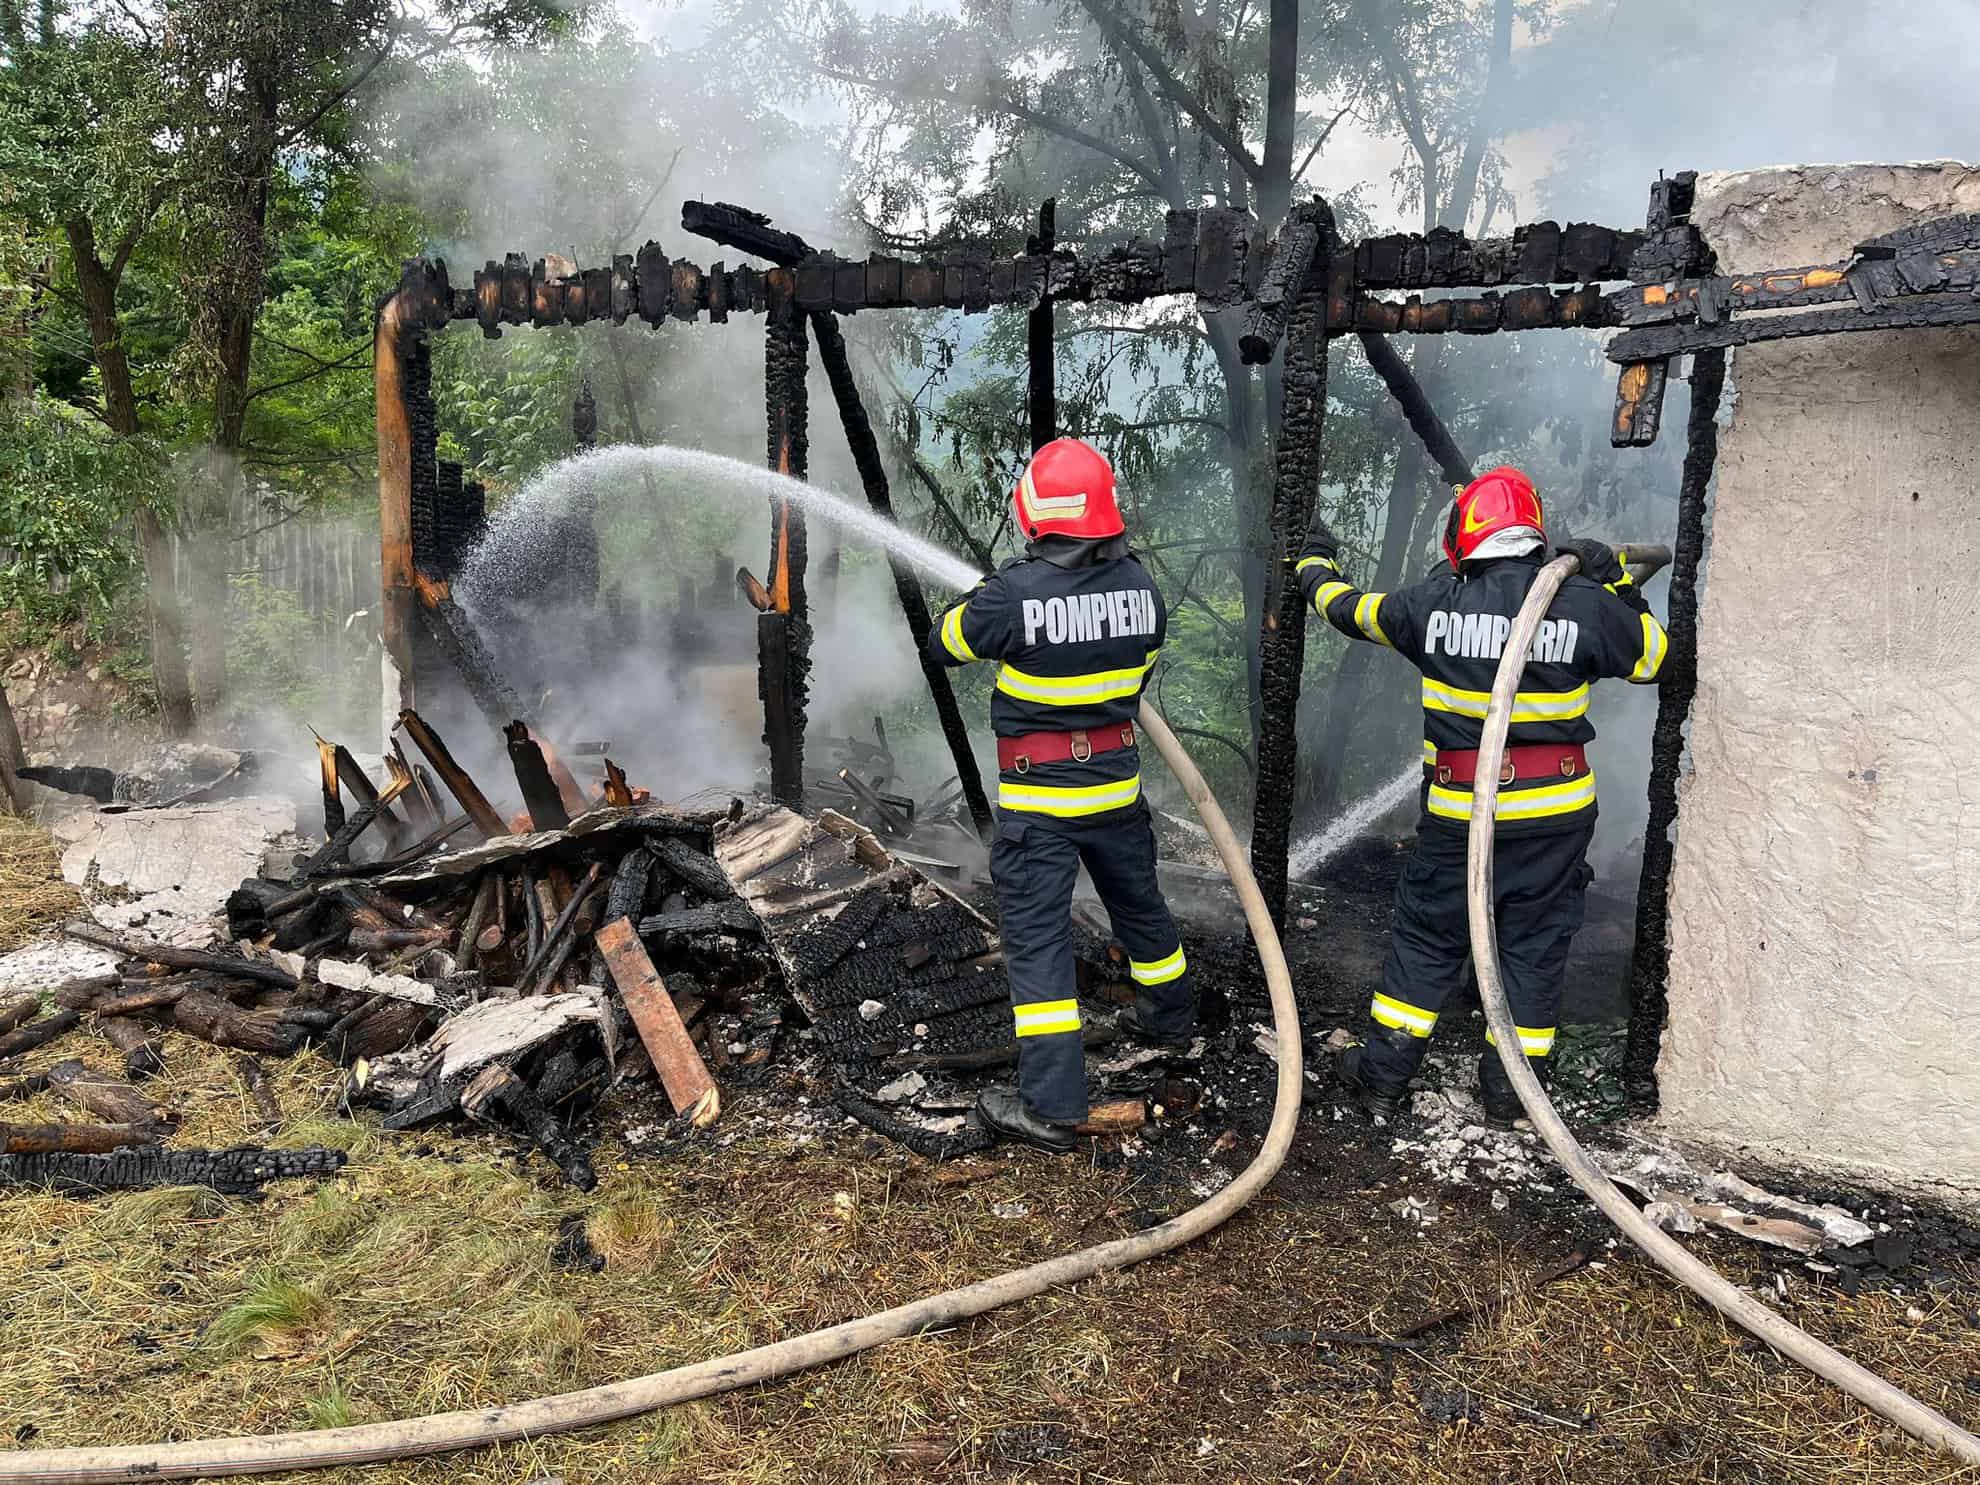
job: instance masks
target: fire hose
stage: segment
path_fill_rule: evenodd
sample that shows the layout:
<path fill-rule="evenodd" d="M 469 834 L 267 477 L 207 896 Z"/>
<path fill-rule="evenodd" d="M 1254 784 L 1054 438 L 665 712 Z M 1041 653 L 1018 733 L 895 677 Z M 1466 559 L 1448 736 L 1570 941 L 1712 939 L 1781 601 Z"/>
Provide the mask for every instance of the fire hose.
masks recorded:
<path fill-rule="evenodd" d="M 1480 994 L 1496 1051 L 1533 1126 L 1571 1178 L 1624 1235 L 1677 1281 L 1779 1353 L 1826 1380 L 1921 1441 L 1970 1464 L 1980 1464 L 1980 1440 L 1929 1406 L 1797 1327 L 1694 1256 L 1642 1214 L 1574 1140 L 1527 1063 L 1500 974 L 1493 906 L 1493 843 L 1501 765 L 1515 696 L 1538 628 L 1562 582 L 1579 570 L 1578 558 L 1566 554 L 1543 567 L 1514 622 L 1499 663 L 1479 746 L 1468 841 L 1467 886 L 1470 938 Z M 1650 549 L 1633 548 L 1622 559 L 1650 557 Z"/>
<path fill-rule="evenodd" d="M 1237 839 L 1197 768 L 1159 715 L 1144 701 L 1138 722 L 1181 783 L 1208 831 L 1236 891 L 1264 967 L 1277 1041 L 1277 1082 L 1272 1116 L 1259 1154 L 1225 1189 L 1194 1208 L 1144 1231 L 808 1334 L 634 1379 L 512 1404 L 336 1429 L 133 1446 L 0 1452 L 0 1485 L 79 1485 L 83 1482 L 246 1475 L 377 1462 L 435 1454 L 594 1427 L 838 1361 L 887 1342 L 914 1336 L 1160 1255 L 1209 1232 L 1245 1206 L 1275 1174 L 1289 1149 L 1301 1102 L 1302 1078 L 1300 1033 L 1291 982 L 1279 939 Z"/>

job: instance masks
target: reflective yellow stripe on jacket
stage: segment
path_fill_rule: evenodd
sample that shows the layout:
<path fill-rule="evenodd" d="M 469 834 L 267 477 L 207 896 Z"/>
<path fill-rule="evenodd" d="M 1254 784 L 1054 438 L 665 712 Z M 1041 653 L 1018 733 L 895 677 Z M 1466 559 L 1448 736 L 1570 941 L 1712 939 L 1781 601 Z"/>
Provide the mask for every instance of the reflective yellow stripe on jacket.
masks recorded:
<path fill-rule="evenodd" d="M 1631 682 L 1640 683 L 1654 681 L 1660 673 L 1668 648 L 1668 638 L 1664 629 L 1650 613 L 1644 613 L 1641 617 L 1644 646 L 1642 657 L 1632 671 L 1629 678 Z"/>
<path fill-rule="evenodd" d="M 1005 694 L 1033 703 L 1061 706 L 1081 706 L 1114 699 L 1131 698 L 1137 695 L 1161 652 L 1153 650 L 1141 665 L 1115 670 L 1068 676 L 1041 676 L 1020 671 L 1008 664 L 1000 665 L 996 688 Z"/>
<path fill-rule="evenodd" d="M 963 663 L 973 663 L 981 660 L 966 643 L 962 628 L 963 614 L 968 604 L 964 603 L 953 608 L 944 615 L 941 625 L 941 637 L 943 645 L 952 657 Z"/>
<path fill-rule="evenodd" d="M 1592 771 L 1583 777 L 1530 789 L 1502 789 L 1498 796 L 1496 819 L 1501 822 L 1528 820 L 1570 814 L 1593 805 L 1596 799 L 1595 777 Z M 1471 818 L 1473 794 L 1469 790 L 1434 784 L 1429 788 L 1427 806 L 1429 813 L 1448 820 L 1467 821 Z"/>
<path fill-rule="evenodd" d="M 999 781 L 998 804 L 1002 809 L 1065 818 L 1072 818 L 1095 814 L 1133 804 L 1140 796 L 1139 773 L 1127 779 L 1087 786 L 1057 787 L 1020 782 Z"/>
<path fill-rule="evenodd" d="M 1589 708 L 1590 686 L 1584 683 L 1566 692 L 1520 692 L 1515 695 L 1511 719 L 1512 724 L 1566 721 L 1585 716 Z M 1489 710 L 1490 692 L 1463 690 L 1426 677 L 1421 682 L 1422 705 L 1426 711 L 1436 711 L 1483 719 Z"/>

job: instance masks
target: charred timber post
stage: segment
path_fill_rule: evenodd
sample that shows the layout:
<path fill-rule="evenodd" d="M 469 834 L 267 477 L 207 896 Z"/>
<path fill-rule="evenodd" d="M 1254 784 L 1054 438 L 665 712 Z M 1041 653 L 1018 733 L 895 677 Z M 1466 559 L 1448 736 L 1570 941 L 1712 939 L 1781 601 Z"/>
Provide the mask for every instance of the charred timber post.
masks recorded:
<path fill-rule="evenodd" d="M 771 758 L 771 793 L 776 800 L 793 808 L 803 807 L 803 751 L 811 637 L 804 586 L 807 556 L 806 530 L 802 507 L 782 494 L 772 496 L 771 612 L 759 616 L 759 690 L 765 706 L 765 739 Z M 802 481 L 807 473 L 806 320 L 797 305 L 795 274 L 781 266 L 767 273 L 766 398 L 769 466 L 780 474 Z"/>
<path fill-rule="evenodd" d="M 1408 366 L 1384 336 L 1364 331 L 1359 337 L 1370 366 L 1380 376 L 1422 444 L 1439 467 L 1446 482 L 1455 485 L 1467 485 L 1474 477 L 1469 460 L 1461 452 Z"/>
<path fill-rule="evenodd" d="M 1337 246 L 1333 214 L 1325 202 L 1318 200 L 1296 208 L 1290 220 L 1297 230 L 1312 227 L 1317 239 L 1305 278 L 1298 285 L 1286 323 L 1282 407 L 1275 445 L 1271 533 L 1273 549 L 1260 643 L 1261 705 L 1252 846 L 1252 868 L 1275 923 L 1283 928 L 1286 910 L 1289 840 L 1297 771 L 1296 715 L 1304 656 L 1305 621 L 1300 587 L 1292 579 L 1293 564 L 1308 524 L 1319 481 L 1326 400 L 1328 263 Z"/>
<path fill-rule="evenodd" d="M 1029 388 L 1028 403 L 1032 452 L 1058 436 L 1057 423 L 1055 354 L 1055 303 L 1050 291 L 1041 291 L 1037 304 L 1028 314 L 1027 335 Z M 1040 207 L 1037 234 L 1027 244 L 1028 256 L 1050 258 L 1056 247 L 1056 198 L 1047 198 Z M 970 799 L 973 813 L 976 800 Z"/>
<path fill-rule="evenodd" d="M 1321 257 L 1323 232 L 1318 222 L 1297 215 L 1287 221 L 1277 252 L 1248 311 L 1246 326 L 1239 339 L 1240 358 L 1246 365 L 1263 365 L 1271 362 L 1287 329 L 1292 309 L 1312 278 L 1316 258 L 1321 260 L 1323 278 L 1326 260 Z"/>
<path fill-rule="evenodd" d="M 919 578 L 910 564 L 890 552 L 889 560 L 898 598 L 958 774 L 958 778 L 979 835 L 987 844 L 995 824 L 969 736 L 946 669 L 928 658 L 927 643 L 933 621 Z M 821 360 L 837 404 L 845 434 L 871 508 L 890 524 L 895 521 L 889 482 L 873 430 L 850 366 L 846 345 L 835 315 L 820 311 L 811 318 Z"/>
<path fill-rule="evenodd" d="M 1705 508 L 1717 454 L 1717 417 L 1723 393 L 1727 352 L 1713 347 L 1696 353 L 1693 363 L 1687 449 L 1682 469 L 1677 532 L 1666 619 L 1669 649 L 1659 685 L 1658 711 L 1652 733 L 1647 823 L 1637 905 L 1629 990 L 1630 1014 L 1623 1069 L 1627 1096 L 1636 1112 L 1654 1113 L 1658 1100 L 1656 1066 L 1667 1005 L 1668 977 L 1668 892 L 1674 849 L 1671 833 L 1677 817 L 1677 784 L 1684 729 L 1697 684 L 1698 598 L 1696 584 L 1705 536 Z"/>

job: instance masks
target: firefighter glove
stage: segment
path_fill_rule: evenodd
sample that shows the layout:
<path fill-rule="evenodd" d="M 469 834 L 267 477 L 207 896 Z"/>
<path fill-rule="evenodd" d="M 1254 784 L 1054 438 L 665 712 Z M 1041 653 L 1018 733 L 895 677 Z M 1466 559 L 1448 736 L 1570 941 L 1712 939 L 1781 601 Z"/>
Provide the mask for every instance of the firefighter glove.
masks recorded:
<path fill-rule="evenodd" d="M 1304 556 L 1320 556 L 1332 561 L 1338 557 L 1340 543 L 1325 521 L 1323 512 L 1317 502 L 1308 527 L 1302 552 Z"/>
<path fill-rule="evenodd" d="M 1620 561 L 1614 549 L 1605 543 L 1592 539 L 1579 539 L 1556 547 L 1556 555 L 1574 555 L 1579 559 L 1581 574 L 1601 584 L 1619 597 L 1633 610 L 1640 613 L 1647 611 L 1647 604 Z"/>

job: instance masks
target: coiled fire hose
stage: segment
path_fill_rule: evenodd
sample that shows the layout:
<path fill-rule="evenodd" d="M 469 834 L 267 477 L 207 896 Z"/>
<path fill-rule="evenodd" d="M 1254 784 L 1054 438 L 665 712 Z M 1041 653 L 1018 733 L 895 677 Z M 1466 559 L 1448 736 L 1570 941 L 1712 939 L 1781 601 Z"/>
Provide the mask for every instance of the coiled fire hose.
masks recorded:
<path fill-rule="evenodd" d="M 1188 793 L 1236 890 L 1263 965 L 1277 1040 L 1277 1082 L 1272 1117 L 1261 1149 L 1250 1165 L 1217 1195 L 1174 1218 L 1141 1232 L 816 1332 L 651 1375 L 535 1400 L 371 1425 L 314 1431 L 122 1447 L 56 1449 L 0 1453 L 0 1485 L 74 1485 L 145 1478 L 187 1478 L 255 1474 L 395 1460 L 579 1430 L 774 1379 L 962 1320 L 1165 1253 L 1214 1229 L 1247 1204 L 1276 1172 L 1290 1147 L 1302 1097 L 1300 1029 L 1283 950 L 1239 844 L 1202 776 L 1160 716 L 1144 701 L 1138 722 Z"/>
<path fill-rule="evenodd" d="M 1576 1143 L 1527 1063 L 1500 976 L 1493 908 L 1493 852 L 1495 816 L 1503 754 L 1516 693 L 1538 628 L 1561 584 L 1580 568 L 1577 557 L 1559 556 L 1543 567 L 1513 624 L 1495 678 L 1478 751 L 1468 843 L 1467 886 L 1471 946 L 1482 1002 L 1498 1055 L 1533 1126 L 1574 1181 L 1626 1237 L 1675 1279 L 1777 1352 L 1807 1368 L 1918 1439 L 1969 1464 L 1980 1464 L 1980 1440 L 1945 1416 L 1792 1324 L 1698 1259 L 1642 1214 Z M 1632 554 L 1649 555 L 1640 547 L 1622 555 L 1626 564 Z"/>

